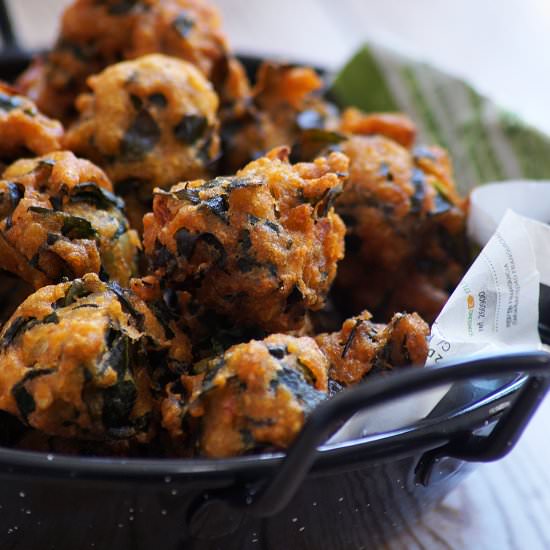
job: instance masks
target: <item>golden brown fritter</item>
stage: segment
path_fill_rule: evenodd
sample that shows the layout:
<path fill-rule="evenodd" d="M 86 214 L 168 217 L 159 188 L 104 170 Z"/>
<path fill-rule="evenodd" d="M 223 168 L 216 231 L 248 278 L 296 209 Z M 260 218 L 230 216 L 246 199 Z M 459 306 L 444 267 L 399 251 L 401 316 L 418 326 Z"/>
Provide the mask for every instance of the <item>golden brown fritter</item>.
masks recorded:
<path fill-rule="evenodd" d="M 22 422 L 46 434 L 95 440 L 135 438 L 139 441 L 147 441 L 152 436 L 154 425 L 156 383 L 164 378 L 161 365 L 149 363 L 148 350 L 168 348 L 163 329 L 151 311 L 134 295 L 115 284 L 102 283 L 94 273 L 83 278 L 53 286 L 43 287 L 22 303 L 0 334 L 0 409 L 17 416 Z"/>
<path fill-rule="evenodd" d="M 134 59 L 151 53 L 163 53 L 193 63 L 208 79 L 216 81 L 220 78 L 220 67 L 227 65 L 228 49 L 225 38 L 220 29 L 221 23 L 218 11 L 206 0 L 76 0 L 64 10 L 60 33 L 53 50 L 46 57 L 35 62 L 19 81 L 20 86 L 37 104 L 44 113 L 65 121 L 74 114 L 73 107 L 76 97 L 86 90 L 86 80 L 90 75 L 99 73 L 108 66 L 126 59 Z"/>
<path fill-rule="evenodd" d="M 74 278 L 89 273 L 98 273 L 104 278 L 126 285 L 134 274 L 140 243 L 136 232 L 129 229 L 123 210 L 124 203 L 112 193 L 112 186 L 104 172 L 88 161 L 79 159 L 69 152 L 61 151 L 38 158 L 21 160 L 7 168 L 0 183 L 0 267 L 17 275 L 36 288 L 58 282 L 64 277 Z"/>
<path fill-rule="evenodd" d="M 46 154 L 61 149 L 60 141 L 63 135 L 63 127 L 58 121 L 48 118 L 40 113 L 33 102 L 27 98 L 18 94 L 16 90 L 0 81 L 0 159 L 4 162 L 12 162 L 23 156 L 33 156 Z"/>
<path fill-rule="evenodd" d="M 330 132 L 318 132 L 325 129 L 335 129 L 338 123 L 334 108 L 320 97 L 324 82 L 312 68 L 271 63 L 265 63 L 259 68 L 255 86 L 245 107 L 231 112 L 222 113 L 222 134 L 224 154 L 223 168 L 230 174 L 246 165 L 245 164 L 275 147 L 286 145 L 292 146 L 306 140 L 309 145 L 314 145 L 316 152 L 333 140 L 339 141 L 338 137 Z M 297 156 L 304 160 L 312 160 L 315 156 L 299 150 Z"/>
<path fill-rule="evenodd" d="M 268 332 L 296 330 L 303 326 L 306 311 L 321 309 L 336 273 L 337 262 L 343 257 L 344 225 L 332 208 L 332 201 L 341 191 L 348 167 L 347 158 L 337 152 L 326 158 L 319 158 L 313 163 L 289 164 L 287 148 L 279 148 L 247 166 L 233 177 L 220 177 L 210 181 L 201 180 L 179 184 L 167 192 L 157 191 L 152 212 L 144 218 L 144 248 L 154 275 L 172 289 L 185 292 L 199 305 L 227 318 L 233 326 L 257 327 Z"/>
<path fill-rule="evenodd" d="M 163 426 L 175 440 L 203 455 L 211 457 L 225 457 L 238 455 L 265 447 L 282 449 L 289 446 L 300 431 L 308 415 L 327 396 L 327 361 L 311 337 L 297 338 L 285 335 L 273 335 L 263 340 L 234 346 L 220 356 L 196 364 L 191 373 L 182 377 L 168 388 L 168 395 L 162 404 Z"/>
<path fill-rule="evenodd" d="M 451 163 L 445 151 L 437 147 L 419 148 L 409 151 L 394 141 L 382 136 L 354 136 L 341 144 L 341 151 L 350 158 L 350 178 L 343 194 L 336 202 L 336 209 L 347 225 L 346 256 L 339 269 L 336 285 L 336 299 L 353 313 L 367 307 L 378 320 L 386 320 L 394 313 L 401 310 L 416 311 L 429 322 L 435 318 L 464 272 L 467 259 L 465 233 L 466 210 L 465 203 L 457 194 L 453 180 Z"/>
<path fill-rule="evenodd" d="M 219 155 L 218 124 L 217 120 L 218 98 L 211 85 L 192 64 L 162 55 L 151 55 L 114 65 L 88 80 L 92 93 L 80 96 L 77 103 L 81 116 L 78 122 L 68 130 L 64 143 L 67 148 L 95 162 L 103 168 L 114 183 L 117 190 L 126 200 L 133 227 L 140 227 L 143 214 L 150 210 L 153 189 L 157 187 L 168 188 L 178 182 L 205 176 L 209 166 Z"/>
<path fill-rule="evenodd" d="M 371 314 L 365 311 L 359 316 L 346 320 L 339 332 L 319 335 L 315 339 L 319 347 L 330 363 L 329 373 L 330 379 L 344 386 L 355 384 L 361 381 L 370 373 L 410 365 L 423 365 L 426 361 L 428 350 L 427 338 L 430 332 L 429 327 L 418 314 L 395 314 L 388 325 L 371 323 Z"/>

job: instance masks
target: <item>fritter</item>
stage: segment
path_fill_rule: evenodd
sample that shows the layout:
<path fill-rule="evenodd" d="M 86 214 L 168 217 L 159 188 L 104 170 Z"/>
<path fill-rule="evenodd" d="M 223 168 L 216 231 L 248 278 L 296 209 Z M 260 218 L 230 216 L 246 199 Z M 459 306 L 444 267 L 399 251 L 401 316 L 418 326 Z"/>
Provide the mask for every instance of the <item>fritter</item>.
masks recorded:
<path fill-rule="evenodd" d="M 37 104 L 44 113 L 64 121 L 74 116 L 73 104 L 77 96 L 86 90 L 86 80 L 90 75 L 99 73 L 109 65 L 153 53 L 162 53 L 185 60 L 193 64 L 210 80 L 218 81 L 220 69 L 227 65 L 228 49 L 225 38 L 220 29 L 221 23 L 218 11 L 205 0 L 76 0 L 66 8 L 62 18 L 60 34 L 54 47 L 44 58 L 37 60 L 18 82 L 20 86 Z"/>
<path fill-rule="evenodd" d="M 228 319 L 233 326 L 257 327 L 267 332 L 285 332 L 299 329 L 304 325 L 306 311 L 321 309 L 336 273 L 337 264 L 344 254 L 344 225 L 333 209 L 332 202 L 341 191 L 348 169 L 348 159 L 337 152 L 314 162 L 290 165 L 288 158 L 289 149 L 284 147 L 271 151 L 268 155 L 249 164 L 235 176 L 177 184 L 168 192 L 157 190 L 152 211 L 144 219 L 144 247 L 153 275 L 171 289 L 187 293 L 194 302 Z"/>
<path fill-rule="evenodd" d="M 349 386 L 360 382 L 369 374 L 407 365 L 423 365 L 426 361 L 428 350 L 427 338 L 430 332 L 429 327 L 418 314 L 395 314 L 388 325 L 371 323 L 371 314 L 365 311 L 359 316 L 346 320 L 338 332 L 319 335 L 315 339 L 319 347 L 329 361 L 329 375 L 331 383 L 331 390 L 340 386 Z"/>
<path fill-rule="evenodd" d="M 314 146 L 316 151 L 327 144 L 339 142 L 338 136 L 331 132 L 319 132 L 326 129 L 336 129 L 338 122 L 335 108 L 321 98 L 324 83 L 320 76 L 310 67 L 265 63 L 259 68 L 254 88 L 245 109 L 235 109 L 233 113 L 225 113 L 222 117 L 222 135 L 224 156 L 223 167 L 228 173 L 232 173 L 273 148 L 284 145 L 295 146 L 299 148 Z M 303 151 L 296 151 L 296 157 L 300 160 L 311 160 L 316 156 Z"/>
<path fill-rule="evenodd" d="M 126 199 L 133 227 L 140 227 L 143 214 L 150 210 L 153 189 L 158 186 L 166 189 L 182 180 L 194 179 L 205 176 L 209 167 L 219 154 L 218 123 L 217 119 L 218 99 L 211 85 L 192 64 L 162 55 L 150 55 L 138 59 L 113 65 L 100 74 L 90 78 L 88 83 L 93 93 L 80 96 L 76 105 L 81 114 L 80 120 L 68 130 L 64 143 L 67 148 L 95 162 L 104 169 L 115 185 L 116 191 Z"/>
<path fill-rule="evenodd" d="M 69 152 L 61 151 L 37 158 L 21 160 L 7 168 L 0 183 L 0 267 L 17 275 L 36 288 L 61 281 L 64 277 L 73 278 L 89 273 L 95 273 L 126 286 L 135 272 L 140 243 L 136 231 L 130 230 L 123 212 L 124 202 L 112 193 L 112 186 L 105 173 L 87 160 L 79 159 Z"/>
<path fill-rule="evenodd" d="M 162 423 L 172 437 L 200 454 L 211 457 L 225 457 L 238 455 L 262 448 L 287 448 L 298 434 L 311 411 L 327 396 L 327 361 L 311 337 L 297 338 L 285 335 L 273 335 L 262 341 L 254 341 L 232 347 L 222 355 L 197 364 L 192 371 L 168 387 L 168 396 L 162 404 Z"/>
<path fill-rule="evenodd" d="M 95 440 L 135 438 L 143 443 L 152 437 L 155 416 L 154 382 L 164 378 L 164 373 L 154 372 L 162 367 L 149 362 L 148 350 L 167 348 L 163 328 L 145 304 L 130 292 L 122 290 L 116 283 L 102 283 L 95 274 L 88 274 L 84 278 L 40 289 L 21 304 L 0 334 L 0 409 L 17 416 L 23 423 L 49 435 Z"/>
<path fill-rule="evenodd" d="M 465 271 L 467 262 L 466 226 L 466 205 L 455 189 L 450 161 L 445 151 L 437 147 L 422 147 L 409 151 L 394 141 L 379 135 L 375 136 L 354 136 L 341 144 L 341 151 L 350 158 L 350 178 L 345 190 L 336 202 L 336 209 L 347 225 L 346 256 L 340 266 L 336 283 L 336 301 L 348 308 L 351 314 L 366 308 L 373 312 L 377 320 L 385 321 L 398 310 L 416 311 L 428 321 L 433 321 Z"/>
<path fill-rule="evenodd" d="M 63 128 L 60 123 L 41 114 L 31 100 L 19 94 L 12 88 L 6 84 L 0 82 L 0 134 L 2 138 L 0 142 L 0 161 L 10 163 L 23 156 L 33 156 L 46 154 L 61 149 L 60 141 L 63 135 Z"/>

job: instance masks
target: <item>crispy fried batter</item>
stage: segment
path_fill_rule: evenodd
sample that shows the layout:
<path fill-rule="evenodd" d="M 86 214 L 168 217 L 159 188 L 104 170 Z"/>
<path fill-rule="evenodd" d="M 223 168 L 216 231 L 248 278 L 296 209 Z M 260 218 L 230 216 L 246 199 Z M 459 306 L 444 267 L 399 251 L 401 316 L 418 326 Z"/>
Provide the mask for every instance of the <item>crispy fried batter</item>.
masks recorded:
<path fill-rule="evenodd" d="M 315 339 L 318 345 L 330 362 L 329 377 L 344 386 L 355 384 L 363 380 L 369 373 L 409 365 L 423 365 L 427 359 L 429 327 L 418 314 L 395 314 L 388 325 L 371 323 L 371 314 L 365 311 L 359 316 L 346 320 L 339 332 L 319 335 Z"/>
<path fill-rule="evenodd" d="M 67 133 L 64 143 L 67 148 L 92 160 L 105 169 L 120 194 L 126 199 L 133 226 L 140 227 L 142 215 L 150 209 L 153 189 L 158 186 L 165 188 L 182 181 L 206 176 L 209 165 L 217 158 L 219 151 L 218 124 L 216 115 L 218 99 L 210 84 L 192 64 L 162 55 L 152 55 L 114 65 L 88 80 L 92 93 L 81 96 L 76 104 L 81 114 L 80 119 Z"/>
<path fill-rule="evenodd" d="M 346 256 L 340 267 L 336 284 L 339 303 L 348 304 L 356 311 L 365 307 L 374 312 L 377 319 L 385 320 L 398 310 L 418 311 L 427 321 L 434 319 L 464 272 L 466 260 L 465 231 L 465 204 L 455 190 L 450 162 L 445 152 L 438 147 L 418 148 L 410 152 L 394 141 L 382 136 L 353 136 L 341 145 L 341 149 L 350 159 L 350 181 L 335 206 L 347 225 Z"/>
<path fill-rule="evenodd" d="M 310 139 L 318 139 L 318 130 L 337 126 L 334 108 L 320 97 L 323 81 L 312 68 L 270 63 L 264 63 L 258 71 L 257 80 L 245 109 L 237 110 L 232 113 L 225 113 L 222 117 L 222 137 L 224 144 L 224 168 L 231 173 L 241 168 L 248 162 L 275 147 L 286 145 L 292 146 L 310 133 Z M 314 158 L 310 156 L 306 160 Z"/>
<path fill-rule="evenodd" d="M 409 117 L 401 113 L 365 113 L 355 108 L 348 108 L 341 114 L 340 130 L 346 134 L 361 135 L 380 135 L 391 139 L 403 146 L 407 148 L 411 148 L 415 142 L 416 136 L 416 127 Z"/>
<path fill-rule="evenodd" d="M 312 338 L 273 335 L 263 340 L 237 345 L 216 358 L 198 363 L 190 374 L 182 376 L 180 380 L 168 388 L 168 396 L 162 404 L 163 425 L 175 439 L 195 448 L 201 454 L 211 457 L 223 457 L 239 455 L 262 447 L 287 448 L 302 428 L 306 418 L 327 393 L 327 362 Z"/>
<path fill-rule="evenodd" d="M 137 254 L 140 244 L 136 232 L 130 229 L 122 210 L 124 203 L 112 193 L 111 183 L 101 170 L 88 161 L 76 158 L 71 152 L 61 151 L 34 159 L 20 160 L 7 168 L 0 183 L 0 267 L 12 272 L 36 288 L 58 282 L 64 277 L 75 278 L 91 272 L 126 285 L 136 269 Z"/>
<path fill-rule="evenodd" d="M 343 256 L 343 224 L 332 208 L 332 202 L 341 190 L 347 169 L 347 158 L 337 153 L 308 164 L 291 165 L 288 161 L 288 149 L 280 148 L 248 165 L 234 177 L 220 177 L 208 182 L 201 180 L 177 185 L 169 192 L 156 192 L 153 211 L 144 218 L 144 247 L 154 274 L 179 291 L 186 291 L 200 305 L 228 318 L 234 326 L 253 326 L 268 331 L 285 331 L 298 329 L 303 325 L 306 311 L 321 309 L 336 272 L 337 263 Z"/>
<path fill-rule="evenodd" d="M 76 0 L 65 9 L 61 23 L 61 31 L 55 46 L 45 59 L 36 61 L 20 80 L 19 85 L 37 104 L 46 114 L 64 120 L 72 117 L 74 101 L 78 95 L 86 90 L 86 80 L 90 75 L 99 73 L 108 66 L 125 59 L 132 59 L 152 53 L 162 53 L 188 61 L 198 67 L 207 78 L 218 81 L 221 66 L 227 65 L 228 49 L 225 38 L 220 29 L 221 23 L 218 11 L 205 0 L 103 0 Z"/>
<path fill-rule="evenodd" d="M 0 81 L 0 159 L 5 162 L 12 162 L 25 155 L 42 155 L 61 149 L 60 141 L 63 135 L 63 127 L 58 121 L 50 119 L 39 112 L 33 102 L 24 96 L 18 94 L 16 90 Z"/>
<path fill-rule="evenodd" d="M 86 439 L 127 439 L 134 436 L 139 441 L 148 441 L 154 430 L 154 381 L 162 380 L 161 365 L 149 365 L 147 350 L 167 348 L 162 327 L 141 300 L 116 285 L 101 282 L 96 275 L 88 274 L 82 279 L 40 289 L 21 304 L 0 334 L 0 409 L 17 416 L 22 422 L 47 434 Z"/>

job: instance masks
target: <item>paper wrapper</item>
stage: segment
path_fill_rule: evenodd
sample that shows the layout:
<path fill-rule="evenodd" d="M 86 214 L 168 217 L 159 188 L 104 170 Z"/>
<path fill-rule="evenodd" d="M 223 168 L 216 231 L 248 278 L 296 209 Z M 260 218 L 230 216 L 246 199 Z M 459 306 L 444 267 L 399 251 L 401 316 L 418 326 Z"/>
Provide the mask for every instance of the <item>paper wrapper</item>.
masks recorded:
<path fill-rule="evenodd" d="M 472 240 L 485 247 L 443 310 L 432 330 L 429 365 L 454 358 L 524 349 L 540 349 L 541 344 L 537 329 L 540 290 L 550 283 L 550 229 L 544 224 L 531 221 L 527 217 L 546 223 L 550 222 L 550 184 L 523 181 L 550 177 L 550 138 L 521 122 L 516 116 L 504 111 L 463 81 L 393 50 L 373 44 L 366 44 L 334 78 L 330 93 L 340 106 L 354 106 L 367 111 L 403 111 L 412 117 L 419 130 L 418 143 L 438 143 L 450 150 L 458 188 L 465 195 L 481 184 L 473 193 L 469 229 Z M 354 416 L 328 443 L 339 442 L 406 426 L 428 415 L 449 388 L 440 389 L 401 399 Z M 516 180 L 511 182 L 482 185 L 487 181 Z M 516 213 L 505 213 L 512 207 Z"/>

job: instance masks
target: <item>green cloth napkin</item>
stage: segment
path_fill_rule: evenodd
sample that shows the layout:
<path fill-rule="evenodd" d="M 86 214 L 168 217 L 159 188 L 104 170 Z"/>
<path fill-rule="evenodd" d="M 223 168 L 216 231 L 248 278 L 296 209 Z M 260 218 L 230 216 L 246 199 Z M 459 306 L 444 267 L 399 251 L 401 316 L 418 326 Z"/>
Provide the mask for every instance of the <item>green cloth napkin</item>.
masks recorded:
<path fill-rule="evenodd" d="M 363 46 L 335 78 L 331 87 L 330 93 L 340 106 L 354 106 L 366 111 L 402 111 L 411 116 L 418 126 L 419 134 L 418 143 L 440 144 L 450 151 L 453 159 L 457 184 L 460 191 L 465 193 L 478 185 L 491 181 L 510 179 L 550 179 L 550 137 L 525 124 L 511 113 L 505 112 L 466 83 L 426 64 L 417 62 L 382 47 L 370 44 Z"/>

